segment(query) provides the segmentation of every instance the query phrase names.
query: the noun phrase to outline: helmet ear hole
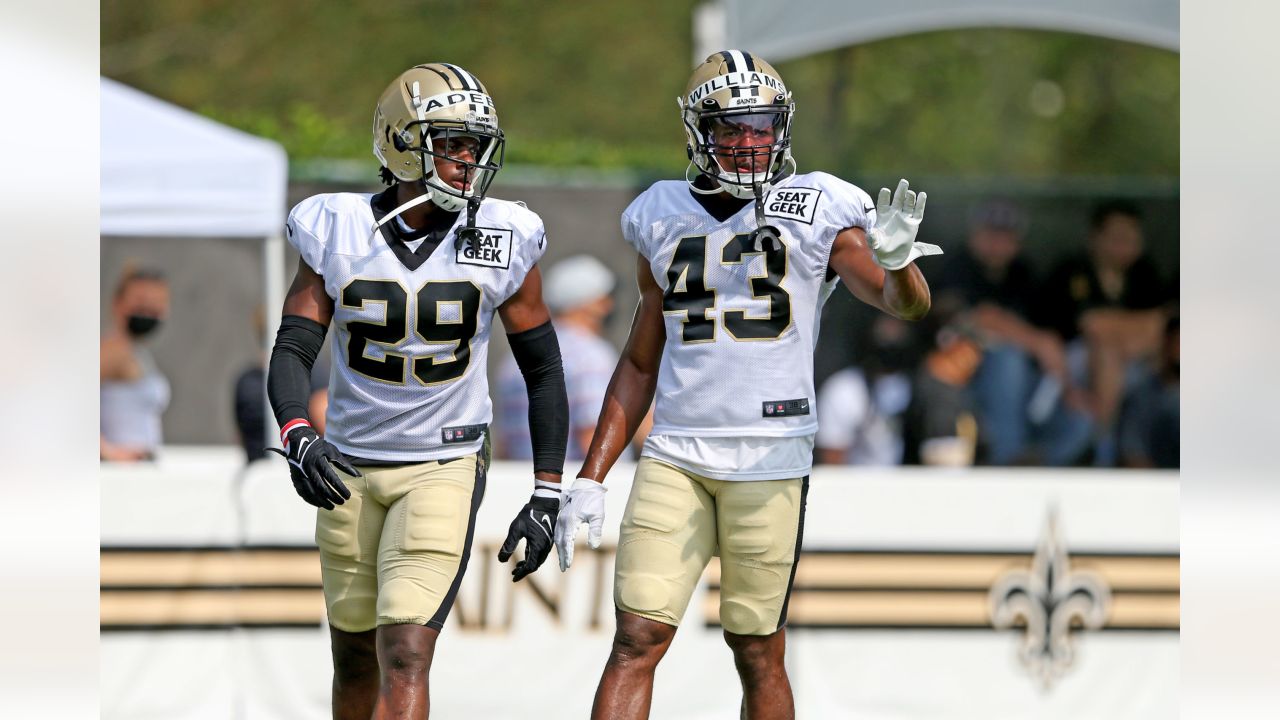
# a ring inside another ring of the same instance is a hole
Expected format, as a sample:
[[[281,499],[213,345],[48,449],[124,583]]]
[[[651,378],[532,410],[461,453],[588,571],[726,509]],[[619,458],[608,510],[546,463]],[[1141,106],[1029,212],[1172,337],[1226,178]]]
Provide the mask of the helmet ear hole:
[[[689,145],[686,145],[686,150],[689,161],[693,159],[694,153],[693,147]]]
[[[407,150],[408,146],[402,138],[399,133],[391,133],[391,138],[393,145],[398,152],[403,152]]]

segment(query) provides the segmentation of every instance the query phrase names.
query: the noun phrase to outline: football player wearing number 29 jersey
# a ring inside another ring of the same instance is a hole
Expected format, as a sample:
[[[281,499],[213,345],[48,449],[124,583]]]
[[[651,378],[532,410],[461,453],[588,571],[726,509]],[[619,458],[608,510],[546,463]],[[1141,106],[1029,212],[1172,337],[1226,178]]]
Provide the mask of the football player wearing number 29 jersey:
[[[882,188],[876,204],[860,189],[824,172],[798,174],[790,152],[791,96],[774,67],[748,52],[729,50],[713,54],[696,68],[680,103],[694,179],[657,182],[628,206],[622,217],[623,238],[636,249],[641,298],[624,353],[613,375],[587,457],[560,510],[556,538],[562,571],[570,566],[579,524],[589,524],[588,542],[597,547],[603,523],[605,479],[657,393],[653,429],[644,446],[622,520],[615,569],[616,634],[590,717],[614,720],[648,717],[655,667],[670,644],[699,577],[713,554],[721,558],[720,620],[744,687],[743,718],[794,718],[792,694],[783,663],[788,598],[800,549],[816,422],[812,368],[821,308],[839,280],[862,301],[903,319],[920,319],[931,307],[928,286],[914,260],[942,250],[914,240],[927,200],[901,181],[893,194]]]
[[[332,699],[334,718],[428,717],[428,675],[436,642],[466,568],[489,460],[487,428],[491,413],[486,376],[488,342],[495,312],[500,316],[529,389],[534,493],[513,522],[498,559],[506,562],[524,539],[524,559],[514,566],[514,581],[536,570],[551,550],[568,429],[568,409],[558,344],[542,296],[538,266],[546,244],[541,218],[520,204],[484,197],[502,162],[504,140],[490,95],[472,73],[445,62],[412,67],[394,80],[376,104],[372,145],[388,189],[380,194],[337,193],[310,197],[291,210],[286,230],[301,259],[286,301],[269,371],[268,387],[295,490],[317,509],[316,527],[334,663]],[[331,323],[335,332],[325,436],[318,436],[307,417],[310,370]]]

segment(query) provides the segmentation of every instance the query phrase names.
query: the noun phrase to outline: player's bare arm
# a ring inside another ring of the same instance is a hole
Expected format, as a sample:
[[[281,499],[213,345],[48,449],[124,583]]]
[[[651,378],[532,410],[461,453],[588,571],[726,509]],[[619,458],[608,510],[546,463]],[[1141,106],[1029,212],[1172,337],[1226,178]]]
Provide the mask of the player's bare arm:
[[[327,327],[331,321],[334,309],[333,299],[327,294],[323,278],[312,269],[300,258],[295,276],[287,293],[282,313],[285,316],[292,315],[307,318]]]
[[[577,480],[566,496],[556,528],[556,543],[562,571],[567,570],[573,559],[573,546],[579,526],[585,521],[589,526],[588,543],[593,547],[599,547],[603,528],[603,480],[632,439],[649,411],[654,395],[662,352],[666,339],[663,311],[663,291],[654,279],[649,261],[637,254],[637,275],[640,297],[628,340],[609,384],[587,455]]]
[[[867,242],[866,233],[860,228],[847,228],[836,236],[828,266],[858,299],[893,316],[912,321],[922,319],[931,307],[930,291],[923,275],[913,262],[901,270],[886,271],[876,264]]]
[[[855,227],[845,229],[838,234],[829,260],[829,270],[835,272],[858,299],[904,320],[917,320],[925,316],[932,305],[927,282],[913,262],[920,257],[942,253],[940,248],[931,244],[916,242],[915,238],[924,213],[928,194],[911,192],[908,181],[902,179],[891,197],[888,188],[881,188],[876,207],[876,223],[867,230]]]
[[[550,553],[560,504],[560,484],[568,432],[568,404],[560,352],[548,309],[542,299],[542,281],[539,268],[535,265],[529,272],[517,292],[499,307],[498,312],[507,331],[510,344],[528,388],[530,435],[534,450],[534,491],[528,503],[517,513],[497,558],[505,563],[515,551],[521,539],[525,541],[525,557],[513,569],[513,581],[517,581],[537,570]]]
[[[649,261],[637,254],[637,279],[640,290],[640,299],[627,343],[607,389],[600,416],[579,476],[601,482],[634,436],[652,403],[662,351],[666,338],[663,317],[663,292],[653,277]]]

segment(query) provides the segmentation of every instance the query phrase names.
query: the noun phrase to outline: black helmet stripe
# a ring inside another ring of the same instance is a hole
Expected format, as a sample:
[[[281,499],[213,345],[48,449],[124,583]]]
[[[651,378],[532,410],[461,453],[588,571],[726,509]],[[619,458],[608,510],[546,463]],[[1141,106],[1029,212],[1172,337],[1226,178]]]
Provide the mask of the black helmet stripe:
[[[428,65],[419,65],[418,68],[430,70],[435,73],[452,89],[453,89],[454,80],[448,74]]]
[[[737,62],[731,51],[721,51],[718,53],[728,65],[728,72],[738,72]]]
[[[748,71],[756,71],[757,69],[753,57],[749,52],[741,51],[741,55],[742,55],[745,61],[746,65]]]
[[[441,63],[446,67],[453,71],[457,76],[462,85],[462,89],[469,90],[478,90],[479,86],[474,77],[464,70],[454,65],[446,63]]]

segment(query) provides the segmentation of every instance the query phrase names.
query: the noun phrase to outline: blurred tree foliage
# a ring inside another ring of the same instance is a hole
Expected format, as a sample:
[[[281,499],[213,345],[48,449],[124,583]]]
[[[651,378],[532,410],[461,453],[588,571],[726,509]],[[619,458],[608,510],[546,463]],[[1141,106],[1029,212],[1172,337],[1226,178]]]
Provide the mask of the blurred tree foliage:
[[[293,159],[346,158],[371,161],[368,129],[376,96],[397,73],[418,62],[444,60],[463,65],[481,78],[494,96],[508,140],[508,163],[633,169],[667,176],[685,167],[684,140],[675,104],[691,70],[691,0],[604,4],[555,0],[381,0],[377,3],[252,2],[248,0],[102,0],[101,73],[242,129],[283,142]],[[1176,53],[1086,36],[1031,31],[982,29],[929,33],[847,48],[777,65],[797,99],[795,152],[802,168],[820,168],[839,173],[1007,176],[1114,175],[1176,177],[1179,169],[1179,59]]]

